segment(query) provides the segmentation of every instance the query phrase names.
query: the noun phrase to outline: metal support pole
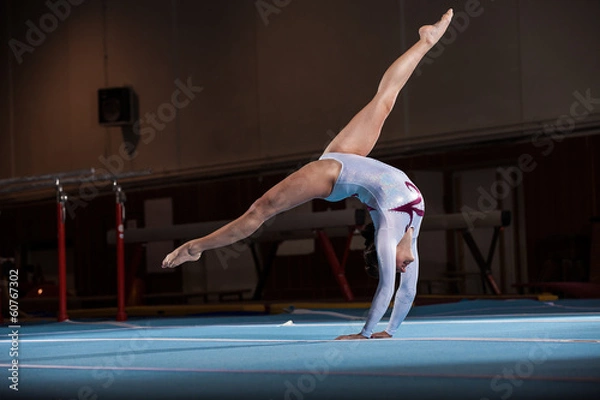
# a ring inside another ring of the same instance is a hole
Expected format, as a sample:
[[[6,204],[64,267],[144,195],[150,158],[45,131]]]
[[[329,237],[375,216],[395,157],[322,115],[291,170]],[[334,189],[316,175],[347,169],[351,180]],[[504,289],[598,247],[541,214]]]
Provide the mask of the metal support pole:
[[[262,300],[263,292],[270,274],[271,269],[276,257],[277,251],[281,243],[280,241],[272,243],[269,253],[265,262],[262,268],[258,273],[258,280],[253,297],[253,300]],[[253,256],[255,256],[256,249],[252,245]]]
[[[67,310],[67,290],[66,267],[66,252],[65,229],[65,222],[66,216],[65,209],[65,205],[68,199],[67,195],[64,191],[59,179],[56,179],[55,183],[57,192],[57,229],[58,251],[58,275],[59,297],[58,295],[59,306],[57,318],[60,323],[68,319]]]
[[[117,273],[117,302],[118,300],[116,320],[119,321],[125,321],[127,317],[125,310],[125,267],[124,244],[124,231],[125,209],[124,204],[126,200],[126,196],[121,187],[116,180],[113,183],[113,191],[115,192],[116,206],[115,210],[116,216],[116,251]]]
[[[348,235],[346,239],[346,243],[343,256],[341,263],[341,265],[344,271],[346,266],[349,255],[353,237],[355,232],[358,226],[354,226],[349,228]]]
[[[462,232],[463,238],[471,252],[480,270],[481,274],[482,284],[484,293],[486,292],[486,283],[495,295],[500,295],[501,293],[500,289],[499,289],[491,272],[491,266],[493,259],[494,250],[500,231],[501,227],[496,227],[494,233],[490,247],[487,261],[482,255],[470,232],[466,230]]]
[[[329,238],[323,230],[317,230],[316,232],[319,239],[324,249],[328,261],[340,288],[342,291],[347,302],[348,301],[354,301],[354,296],[345,276],[344,266],[340,264],[340,263],[336,255],[332,244]]]

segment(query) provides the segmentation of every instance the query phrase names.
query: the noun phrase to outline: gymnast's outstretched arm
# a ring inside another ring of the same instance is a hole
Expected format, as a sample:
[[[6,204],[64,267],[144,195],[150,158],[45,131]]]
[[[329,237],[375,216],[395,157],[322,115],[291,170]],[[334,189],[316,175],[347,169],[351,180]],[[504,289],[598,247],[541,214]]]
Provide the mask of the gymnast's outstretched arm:
[[[367,315],[366,322],[360,334],[363,337],[370,338],[376,325],[381,319],[389,307],[394,291],[396,271],[396,250],[398,243],[397,234],[398,226],[392,223],[389,218],[381,217],[378,222],[378,226],[376,234],[376,245],[379,263],[379,283],[369,311]],[[403,220],[404,227],[408,222],[408,216],[400,214],[396,217]]]
[[[401,282],[395,296],[393,309],[387,326],[384,333],[392,337],[409,312],[416,295],[419,270],[419,257],[417,247],[417,236],[411,239],[411,246],[414,259],[406,270],[401,275]],[[373,338],[377,338],[377,335],[372,335]]]

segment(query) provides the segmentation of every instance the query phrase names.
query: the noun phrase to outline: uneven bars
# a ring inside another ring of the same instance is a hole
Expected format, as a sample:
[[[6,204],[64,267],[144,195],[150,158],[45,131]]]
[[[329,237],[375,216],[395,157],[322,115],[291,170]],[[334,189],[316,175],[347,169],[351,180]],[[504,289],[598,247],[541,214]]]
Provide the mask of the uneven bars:
[[[151,170],[145,170],[143,171],[135,171],[118,174],[112,174],[92,175],[80,178],[73,178],[59,179],[60,184],[64,186],[94,182],[108,182],[147,175],[151,174]],[[30,184],[18,185],[0,189],[0,194],[7,193],[15,193],[30,190],[49,188],[56,187],[56,179],[55,181],[39,182],[35,182]]]
[[[95,174],[95,168],[91,168],[89,169],[85,169],[73,171],[48,174],[15,178],[11,178],[5,179],[0,180],[0,186],[43,181],[48,180],[52,180],[64,178],[69,178],[78,176],[91,175]]]

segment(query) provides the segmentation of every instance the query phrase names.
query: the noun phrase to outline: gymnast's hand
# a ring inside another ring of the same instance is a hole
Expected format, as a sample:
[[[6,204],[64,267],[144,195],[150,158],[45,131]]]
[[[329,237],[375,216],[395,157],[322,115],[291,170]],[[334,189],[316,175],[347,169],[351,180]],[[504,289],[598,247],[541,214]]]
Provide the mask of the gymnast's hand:
[[[352,334],[350,335],[345,335],[339,336],[334,340],[355,340],[366,339],[368,338],[360,334]]]
[[[174,268],[178,266],[183,263],[191,261],[197,261],[200,257],[202,253],[200,252],[193,255],[190,251],[190,247],[189,242],[179,247],[165,257],[162,263],[162,268]]]
[[[371,339],[385,339],[393,337],[386,332],[387,331],[383,331],[381,332],[374,333],[371,335]]]

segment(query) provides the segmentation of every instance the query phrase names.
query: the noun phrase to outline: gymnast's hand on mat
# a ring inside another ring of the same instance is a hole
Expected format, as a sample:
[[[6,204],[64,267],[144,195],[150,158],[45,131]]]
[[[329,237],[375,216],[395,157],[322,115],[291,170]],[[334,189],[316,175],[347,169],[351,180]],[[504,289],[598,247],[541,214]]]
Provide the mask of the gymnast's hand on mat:
[[[334,340],[355,340],[366,339],[368,338],[360,334],[352,334],[350,335],[345,335],[339,336]]]
[[[385,339],[393,337],[386,332],[387,331],[383,331],[381,332],[374,333],[371,335],[371,339]]]
[[[162,263],[162,268],[174,268],[178,266],[183,263],[191,261],[196,261],[201,257],[201,252],[196,254],[191,254],[189,243],[186,243],[176,249],[165,257]]]

